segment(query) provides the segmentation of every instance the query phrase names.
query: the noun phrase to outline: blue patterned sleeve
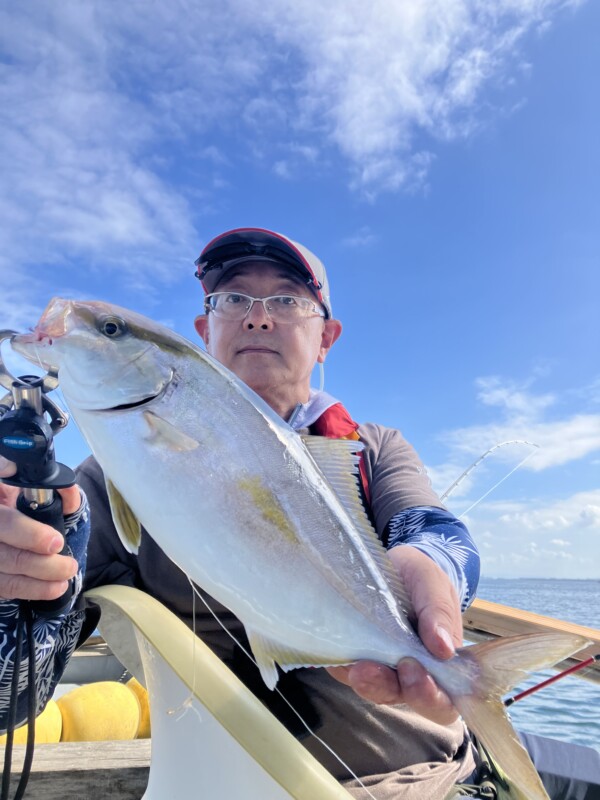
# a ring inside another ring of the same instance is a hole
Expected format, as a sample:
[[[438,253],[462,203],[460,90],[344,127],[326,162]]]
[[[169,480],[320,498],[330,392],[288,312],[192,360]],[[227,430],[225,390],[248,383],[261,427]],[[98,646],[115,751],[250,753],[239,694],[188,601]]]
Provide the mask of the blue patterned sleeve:
[[[479,552],[466,526],[451,513],[440,508],[421,506],[406,509],[393,516],[387,527],[387,549],[401,545],[410,545],[420,550],[430,557],[451,579],[457,591],[463,612],[474,599],[478,584],[480,571]]]
[[[36,705],[38,714],[42,711],[53,692],[64,671],[66,665],[76,646],[85,616],[81,599],[82,578],[85,571],[87,548],[90,530],[88,503],[83,492],[81,507],[76,513],[65,518],[65,537],[70,553],[79,563],[79,571],[74,579],[75,589],[69,607],[52,617],[43,617],[34,613],[33,626],[33,635],[35,646],[36,674]],[[3,600],[0,604],[0,733],[5,733],[7,726],[14,662],[19,601]],[[26,722],[28,691],[28,659],[27,642],[24,640],[18,688],[19,689],[16,720],[17,726]]]

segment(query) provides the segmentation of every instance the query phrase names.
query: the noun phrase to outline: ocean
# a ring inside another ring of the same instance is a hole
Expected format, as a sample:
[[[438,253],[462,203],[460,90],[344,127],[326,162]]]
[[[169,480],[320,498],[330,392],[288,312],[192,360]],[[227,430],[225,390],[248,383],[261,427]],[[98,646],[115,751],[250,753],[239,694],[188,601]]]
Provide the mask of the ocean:
[[[514,727],[518,730],[588,746],[600,750],[600,685],[574,676],[569,676],[514,704],[509,711]],[[600,580],[509,579],[497,579],[481,578],[477,597],[487,600],[595,628],[600,630]],[[555,674],[550,670],[537,673],[510,694],[514,694]]]

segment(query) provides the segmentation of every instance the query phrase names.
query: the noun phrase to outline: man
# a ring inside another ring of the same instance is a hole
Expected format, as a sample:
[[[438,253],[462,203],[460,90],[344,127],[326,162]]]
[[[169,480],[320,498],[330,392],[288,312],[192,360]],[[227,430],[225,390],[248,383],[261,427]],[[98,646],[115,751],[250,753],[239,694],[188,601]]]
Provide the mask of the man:
[[[317,435],[362,439],[366,446],[361,466],[362,487],[368,512],[411,596],[420,637],[433,655],[448,659],[462,640],[460,611],[475,593],[479,567],[477,552],[464,526],[441,506],[414,451],[397,432],[374,424],[356,425],[342,405],[324,393],[310,390],[310,378],[315,364],[323,362],[341,333],[341,323],[333,318],[327,278],[323,265],[310,251],[282,235],[261,229],[246,228],[224,233],[209,242],[196,263],[206,296],[204,313],[194,322],[208,352],[233,371],[295,428]],[[443,797],[453,783],[470,775],[474,764],[466,731],[450,701],[418,663],[407,658],[394,669],[367,662],[329,670],[297,670],[289,674],[285,690],[319,734],[382,800],[396,798],[424,800]],[[124,551],[110,518],[101,471],[92,458],[78,469],[79,487],[63,490],[68,542],[75,558],[59,555],[63,539],[51,529],[27,519],[13,509],[15,492],[3,485],[0,493],[0,598],[0,622],[9,633],[15,599],[48,599],[60,596],[76,574],[83,575],[84,588],[111,583],[129,584],[150,592],[191,625],[192,599],[187,580],[144,532],[138,559]],[[85,611],[80,600],[55,621],[55,643],[40,668],[46,690],[58,680],[84,622]],[[208,613],[197,614],[195,630],[275,711],[280,712],[222,630]],[[348,773],[314,738],[307,738],[303,744],[360,799],[365,795]],[[224,608],[210,601],[224,625],[238,637],[244,636],[239,622]],[[84,559],[89,526],[85,497],[91,509],[91,538]],[[0,714],[7,695],[0,681]],[[0,466],[6,475],[11,466],[5,463]]]

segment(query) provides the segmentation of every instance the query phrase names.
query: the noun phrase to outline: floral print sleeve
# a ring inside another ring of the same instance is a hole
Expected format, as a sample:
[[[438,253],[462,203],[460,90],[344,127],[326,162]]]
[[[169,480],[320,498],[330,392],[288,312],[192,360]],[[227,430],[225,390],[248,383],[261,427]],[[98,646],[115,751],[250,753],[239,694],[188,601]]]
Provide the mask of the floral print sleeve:
[[[36,705],[38,714],[42,711],[53,692],[77,643],[85,616],[81,592],[90,529],[88,502],[82,491],[82,504],[76,513],[65,518],[66,542],[72,556],[78,561],[79,571],[74,580],[74,592],[68,608],[51,617],[34,614],[33,625],[33,636],[35,644],[36,676]],[[4,733],[7,727],[9,706],[14,662],[19,601],[1,600],[0,605],[0,732]],[[18,725],[24,723],[27,717],[28,681],[27,677],[28,667],[27,642],[23,641],[16,720]]]
[[[430,557],[451,579],[458,593],[463,612],[474,599],[479,579],[480,563],[478,550],[466,526],[451,513],[440,508],[421,506],[406,509],[393,516],[387,527],[387,548],[403,545],[410,545],[420,550]]]

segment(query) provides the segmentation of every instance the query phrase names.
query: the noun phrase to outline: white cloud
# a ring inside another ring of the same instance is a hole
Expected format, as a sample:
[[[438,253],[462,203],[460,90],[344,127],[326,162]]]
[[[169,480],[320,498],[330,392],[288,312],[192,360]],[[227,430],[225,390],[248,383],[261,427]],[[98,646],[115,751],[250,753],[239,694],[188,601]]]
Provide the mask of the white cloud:
[[[535,454],[521,466],[536,473],[587,457],[600,449],[600,415],[564,412],[565,404],[576,398],[585,404],[589,391],[565,390],[562,394],[533,391],[537,377],[549,378],[548,370],[536,370],[532,378],[520,384],[495,377],[479,379],[476,383],[480,404],[501,418],[492,422],[446,432],[441,439],[450,447],[448,463],[427,469],[437,491],[442,492],[471,464],[478,461],[487,448],[504,441],[525,440],[537,442],[541,447],[533,451],[522,444],[497,448],[469,473],[466,479],[448,499],[448,506],[462,518],[480,547],[483,573],[489,576],[506,577],[555,577],[600,578],[600,489],[565,494],[561,498],[554,487],[549,498],[544,484],[532,476],[525,482],[513,479],[504,484],[506,499],[496,500],[496,492],[485,494],[512,471],[530,451]],[[522,500],[523,484],[529,487],[530,496]],[[517,487],[518,499],[509,492]],[[465,463],[461,470],[455,465]]]
[[[367,247],[377,241],[377,237],[368,226],[362,226],[352,234],[342,239],[342,244],[344,247],[355,248]]]
[[[315,0],[261,2],[254,0],[144,2],[139,0],[121,3],[31,0],[28,4],[12,4],[0,13],[0,45],[3,55],[0,88],[0,169],[4,178],[0,192],[0,280],[18,269],[28,276],[39,263],[68,277],[70,268],[117,269],[120,279],[135,283],[141,266],[151,267],[157,284],[174,279],[173,265],[189,261],[201,243],[195,229],[203,210],[210,211],[216,188],[226,186],[234,165],[223,156],[224,151],[266,164],[284,179],[294,179],[308,163],[323,171],[331,168],[333,154],[340,153],[348,165],[350,182],[366,194],[423,185],[435,154],[436,141],[469,135],[481,122],[482,91],[492,81],[507,81],[520,62],[519,43],[525,31],[540,28],[564,9],[577,6],[576,0],[503,0],[497,3],[439,0],[428,3],[397,3],[392,0],[339,0],[325,5]],[[171,181],[174,166],[181,172],[176,189]]]
[[[600,489],[572,494],[554,500],[532,497],[521,501],[483,503],[469,516],[468,526],[481,551],[483,573],[489,576],[508,577],[549,577],[600,578]]]
[[[501,82],[510,72],[515,59],[519,63],[518,43],[526,31],[540,27],[559,10],[578,4],[551,0],[532,2],[466,2],[394,3],[389,0],[377,0],[369,4],[356,0],[326,4],[285,0],[260,5],[245,1],[246,19],[253,18],[283,46],[291,46],[305,68],[295,84],[296,122],[306,129],[322,129],[352,163],[357,185],[395,189],[410,182],[419,173],[425,173],[433,154],[417,141],[423,132],[432,140],[469,135],[480,123],[478,106],[483,88],[492,78]]]
[[[577,493],[567,498],[548,503],[536,508],[534,500],[517,510],[499,514],[498,519],[502,524],[513,527],[517,527],[521,530],[542,531],[562,531],[574,529],[581,532],[583,529],[600,531],[600,490]],[[492,503],[489,507],[491,511],[494,507]]]
[[[553,405],[557,401],[553,394],[536,396],[526,391],[531,381],[522,388],[511,382],[507,383],[495,376],[476,379],[476,384],[479,389],[478,398],[486,405],[497,406],[514,416],[528,419],[537,417],[539,413]]]
[[[476,384],[479,389],[478,398],[484,405],[500,408],[502,420],[458,429],[444,433],[441,438],[454,452],[476,456],[498,443],[516,440],[527,441],[538,445],[538,451],[523,465],[525,469],[539,471],[580,459],[600,451],[600,414],[572,413],[557,419],[544,419],[550,411],[557,417],[561,409],[560,399],[552,394],[536,394],[530,390],[531,380],[520,386],[510,381],[503,381],[497,377],[477,379]],[[509,458],[514,461],[515,456],[511,447],[497,453],[498,458]]]
[[[4,15],[2,48],[5,55],[0,101],[3,134],[0,144],[0,166],[3,176],[3,188],[0,192],[0,213],[6,222],[0,236],[0,277],[4,283],[16,273],[27,279],[28,297],[34,296],[33,265],[65,270],[74,262],[104,269],[118,268],[125,283],[135,279],[140,266],[151,267],[158,282],[172,279],[172,264],[185,252],[189,258],[189,247],[194,238],[188,205],[160,176],[143,149],[155,140],[157,127],[151,112],[131,94],[117,89],[118,76],[112,71],[111,42],[93,4],[66,3],[56,7],[37,3],[37,14],[30,8]],[[3,313],[9,300],[4,296]],[[23,316],[24,306],[16,315]]]
[[[275,174],[284,179],[290,179],[292,175],[290,166],[287,161],[281,160],[276,162],[273,166],[273,170]]]
[[[514,439],[531,441],[539,446],[539,450],[524,464],[524,468],[536,471],[562,465],[582,458],[600,450],[600,415],[577,414],[562,420],[547,422],[531,422],[517,420],[465,428],[446,433],[443,438],[452,448],[467,453],[476,455],[496,443]]]

